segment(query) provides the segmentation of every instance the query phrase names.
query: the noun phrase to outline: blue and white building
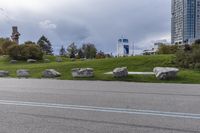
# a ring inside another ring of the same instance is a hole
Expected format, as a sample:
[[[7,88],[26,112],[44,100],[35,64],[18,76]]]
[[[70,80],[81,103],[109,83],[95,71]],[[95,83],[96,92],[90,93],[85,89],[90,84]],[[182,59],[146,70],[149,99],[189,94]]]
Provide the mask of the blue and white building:
[[[133,46],[129,41],[129,40],[124,38],[120,38],[118,41],[117,46],[117,55],[118,57],[123,56],[128,56],[133,55]]]

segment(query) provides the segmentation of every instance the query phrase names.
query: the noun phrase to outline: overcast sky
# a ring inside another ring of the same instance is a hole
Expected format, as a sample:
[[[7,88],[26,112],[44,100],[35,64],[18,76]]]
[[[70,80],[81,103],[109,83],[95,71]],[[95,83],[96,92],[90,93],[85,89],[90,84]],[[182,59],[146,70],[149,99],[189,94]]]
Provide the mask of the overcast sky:
[[[60,49],[61,45],[68,46],[71,42],[75,42],[79,45],[89,42],[96,44],[97,48],[106,52],[112,53],[116,53],[116,41],[122,36],[135,43],[136,50],[143,50],[152,47],[153,41],[164,39],[170,40],[170,16],[171,0],[0,0],[0,37],[9,37],[11,34],[11,28],[14,24],[19,27],[19,32],[21,33],[20,42],[21,43],[28,40],[37,41],[41,35],[47,36],[52,43],[56,52]]]

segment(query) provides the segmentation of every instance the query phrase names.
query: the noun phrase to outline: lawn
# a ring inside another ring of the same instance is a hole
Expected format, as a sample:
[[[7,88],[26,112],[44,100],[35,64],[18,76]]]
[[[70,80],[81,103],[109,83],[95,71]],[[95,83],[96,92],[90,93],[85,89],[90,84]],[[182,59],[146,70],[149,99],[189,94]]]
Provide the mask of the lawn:
[[[54,69],[61,73],[63,75],[57,79],[66,80],[73,80],[72,76],[71,75],[71,69],[74,68],[90,67],[95,69],[95,74],[94,78],[80,79],[73,79],[76,80],[97,80],[114,81],[118,81],[141,82],[145,82],[162,83],[160,82],[167,83],[200,83],[200,71],[190,70],[185,70],[181,69],[180,73],[178,75],[177,79],[173,80],[161,81],[156,79],[155,76],[151,75],[146,76],[142,75],[131,75],[126,78],[120,79],[115,78],[111,75],[104,75],[105,72],[113,71],[112,70],[117,67],[121,67],[125,66],[128,67],[129,71],[142,72],[151,72],[155,66],[170,66],[172,67],[176,65],[174,63],[173,65],[174,56],[172,55],[154,55],[152,56],[138,56],[132,57],[112,58],[106,59],[90,60],[80,61],[82,60],[71,61],[71,60],[67,58],[63,58],[64,61],[60,63],[56,62],[55,61],[55,57],[50,56],[44,57],[49,59],[52,61],[49,63],[43,63],[43,61],[33,64],[29,64],[25,62],[19,62],[16,64],[11,64],[9,63],[9,59],[6,57],[0,57],[0,70],[6,70],[10,72],[10,77],[16,77],[16,70],[19,69],[26,69],[30,70],[31,74],[31,78],[41,78],[41,73],[46,69]]]

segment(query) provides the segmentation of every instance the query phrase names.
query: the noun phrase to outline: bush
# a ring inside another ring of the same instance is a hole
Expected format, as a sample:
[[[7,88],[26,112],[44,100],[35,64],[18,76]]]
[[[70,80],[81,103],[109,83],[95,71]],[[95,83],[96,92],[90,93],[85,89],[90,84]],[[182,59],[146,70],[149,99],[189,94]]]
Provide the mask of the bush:
[[[194,69],[200,70],[200,63],[196,63],[194,67]]]
[[[8,48],[11,46],[15,45],[15,43],[9,40],[5,40],[1,45],[1,55],[7,55],[8,53]]]
[[[20,48],[19,45],[12,45],[14,46],[10,46],[7,51],[9,56],[13,59],[18,60],[22,59],[21,58]]]
[[[176,54],[176,63],[179,67],[188,68],[191,66],[189,65],[193,63],[191,59],[192,59],[191,56],[190,52],[187,52],[183,50],[179,50]]]
[[[200,69],[200,44],[193,44],[191,45],[185,45],[183,46],[177,51],[176,56],[176,62],[179,67],[187,68],[191,68]]]
[[[174,54],[179,50],[179,46],[177,45],[166,45],[162,44],[164,45],[160,45],[157,52],[159,54]]]
[[[200,63],[200,48],[196,48],[194,50],[193,48],[191,55],[193,64],[194,63]]]
[[[23,60],[31,59],[42,60],[43,58],[43,53],[39,46],[34,44],[24,44],[22,45],[14,45],[9,47],[8,50],[8,54],[12,59]]]
[[[195,65],[196,64],[189,64],[189,68],[192,69],[194,69]]]
[[[101,59],[106,58],[106,56],[104,52],[100,51],[96,54],[96,59]]]
[[[43,56],[43,53],[39,46],[34,44],[26,44],[24,45],[20,45],[21,49],[20,47],[21,51],[21,55],[22,59],[27,60],[27,59],[31,59],[42,60]]]

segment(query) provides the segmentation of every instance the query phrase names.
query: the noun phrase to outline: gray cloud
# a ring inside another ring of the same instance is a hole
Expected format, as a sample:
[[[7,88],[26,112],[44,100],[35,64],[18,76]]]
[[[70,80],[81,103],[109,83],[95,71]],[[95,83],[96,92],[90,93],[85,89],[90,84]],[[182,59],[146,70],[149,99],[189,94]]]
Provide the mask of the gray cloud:
[[[47,36],[51,40],[54,46],[57,51],[61,45],[66,45],[70,42],[74,41],[78,43],[91,42],[96,44],[98,48],[104,51],[109,52],[116,52],[116,42],[119,37],[123,36],[128,38],[136,44],[135,49],[140,50],[145,49],[151,47],[152,41],[156,40],[165,39],[169,39],[170,33],[170,0],[101,0],[78,0],[69,2],[69,3],[64,0],[60,0],[60,6],[58,2],[55,6],[50,4],[45,7],[41,12],[34,8],[34,10],[29,10],[24,8],[16,10],[17,12],[5,7],[9,18],[6,18],[0,15],[1,20],[0,23],[3,27],[0,31],[4,31],[0,35],[1,36],[9,36],[12,25],[18,25],[19,29],[22,34],[21,38],[21,42],[27,40],[31,40],[36,41],[43,34]],[[0,12],[4,12],[4,6],[2,11],[0,7]]]
[[[39,26],[44,29],[48,29],[52,30],[57,28],[57,25],[53,23],[49,20],[46,20],[39,22]]]
[[[74,22],[66,21],[60,21],[62,22],[57,22],[57,30],[56,28],[55,32],[59,37],[61,40],[65,40],[78,41],[84,40],[89,37],[90,33],[90,32],[86,25],[78,24]]]

